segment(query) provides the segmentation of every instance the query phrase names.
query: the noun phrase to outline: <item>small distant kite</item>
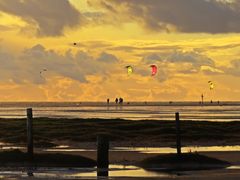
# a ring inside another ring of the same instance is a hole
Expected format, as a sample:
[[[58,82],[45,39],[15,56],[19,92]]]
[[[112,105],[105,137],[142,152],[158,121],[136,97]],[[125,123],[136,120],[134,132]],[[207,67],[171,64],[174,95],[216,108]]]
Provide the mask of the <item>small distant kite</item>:
[[[72,44],[75,46],[78,44],[75,42]]]
[[[214,89],[214,83],[212,81],[208,81],[208,83],[211,91],[212,90]]]
[[[47,70],[48,69],[44,69],[40,71],[40,77],[43,78],[45,77],[42,76],[43,72],[46,72]]]
[[[150,66],[152,71],[152,76],[155,76],[156,75],[158,70],[156,65],[152,65]]]
[[[133,67],[129,65],[129,66],[124,67],[128,69],[127,70],[128,75],[131,75],[133,72]]]

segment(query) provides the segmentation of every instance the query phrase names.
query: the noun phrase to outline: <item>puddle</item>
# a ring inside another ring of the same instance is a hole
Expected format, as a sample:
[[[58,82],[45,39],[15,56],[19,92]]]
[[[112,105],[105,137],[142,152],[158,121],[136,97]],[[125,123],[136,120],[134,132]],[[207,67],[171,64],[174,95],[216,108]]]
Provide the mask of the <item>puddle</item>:
[[[27,149],[25,147],[21,146],[15,146],[12,144],[8,143],[0,142],[0,150],[9,150],[13,149],[11,150],[18,149]]]
[[[231,166],[226,168],[226,169],[231,170],[240,170],[240,166],[236,165],[235,166]]]

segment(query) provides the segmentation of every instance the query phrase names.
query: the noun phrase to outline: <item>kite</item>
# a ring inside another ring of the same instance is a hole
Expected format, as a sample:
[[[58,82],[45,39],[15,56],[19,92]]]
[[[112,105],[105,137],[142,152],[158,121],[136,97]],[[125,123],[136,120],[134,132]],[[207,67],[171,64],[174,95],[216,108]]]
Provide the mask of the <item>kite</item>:
[[[132,66],[126,66],[128,75],[131,75],[133,73],[133,69]]]
[[[78,44],[75,42],[72,44],[75,46]]]
[[[211,91],[212,90],[214,89],[214,83],[212,81],[208,81],[208,83]]]
[[[47,71],[47,69],[44,69],[40,71],[40,75],[43,79],[42,73]]]
[[[152,76],[155,76],[157,74],[157,70],[158,70],[156,65],[152,65],[150,66],[152,69]]]

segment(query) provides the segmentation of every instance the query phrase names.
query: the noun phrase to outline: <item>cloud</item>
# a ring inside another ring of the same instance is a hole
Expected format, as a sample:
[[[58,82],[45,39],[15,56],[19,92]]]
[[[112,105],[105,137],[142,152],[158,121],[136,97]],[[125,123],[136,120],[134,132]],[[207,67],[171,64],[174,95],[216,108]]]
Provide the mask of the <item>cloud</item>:
[[[165,81],[172,78],[177,75],[182,74],[182,75],[195,74],[202,72],[206,74],[210,74],[210,70],[216,74],[222,73],[216,66],[214,61],[206,56],[201,54],[194,51],[185,52],[183,51],[174,51],[170,53],[150,53],[143,57],[138,65],[136,72],[143,76],[149,76],[151,70],[150,65],[153,64],[157,65],[158,69],[158,76],[156,76],[156,79],[161,82]]]
[[[230,63],[230,67],[222,67],[222,70],[227,74],[228,74],[239,77],[240,75],[240,60],[232,60]]]
[[[40,84],[45,83],[46,79],[47,79],[53,76],[60,76],[68,78],[84,83],[88,82],[87,80],[87,76],[92,75],[98,75],[104,77],[109,73],[118,67],[118,59],[114,55],[103,52],[97,57],[94,57],[87,53],[82,51],[78,51],[74,56],[69,49],[64,55],[60,55],[52,49],[48,50],[42,45],[38,44],[29,49],[25,49],[20,55],[16,56],[12,56],[10,52],[5,52],[0,49],[0,63],[2,64],[0,67],[0,76],[2,81],[13,81],[16,83],[27,83]],[[48,71],[44,73],[44,78],[40,77],[40,73],[43,69],[47,69]],[[106,60],[106,63],[101,61]]]
[[[97,59],[99,62],[110,63],[117,63],[119,61],[114,55],[106,53],[107,52],[103,52],[99,55],[101,56]]]
[[[230,33],[234,32],[239,33],[240,31],[240,10],[239,12],[240,3],[238,0],[232,1],[206,0],[170,0],[172,1],[164,0],[110,0],[112,1],[104,0],[88,0],[89,4],[93,6],[99,6],[103,8],[109,16],[113,19],[117,19],[123,22],[129,21],[133,21],[137,22],[147,28],[156,31],[160,31],[171,32],[176,31],[188,33],[199,33],[197,32],[206,33]]]
[[[20,27],[11,25],[11,26],[4,25],[0,25],[0,31],[9,31],[17,29],[21,28]]]
[[[144,57],[143,56],[142,62],[146,63],[147,64],[160,64],[166,66],[172,66],[168,68],[174,67],[176,68],[176,72],[188,73],[193,72],[199,72],[202,66],[216,67],[215,66],[215,62],[211,59],[206,56],[205,56],[194,51],[186,52],[179,51],[175,51],[167,54],[156,53],[152,53]]]
[[[215,65],[214,61],[206,56],[203,55],[193,51],[188,52],[184,52],[176,51],[175,52],[169,55],[166,59],[167,62],[174,63],[188,63],[192,65],[192,67],[196,68],[200,68],[202,66],[207,66],[214,67]]]
[[[153,64],[159,61],[161,62],[162,60],[161,56],[155,53],[150,53],[152,54],[149,54],[144,57],[143,57],[142,61],[147,64]]]
[[[79,11],[72,6],[68,0],[6,0],[0,0],[0,11],[13,15],[20,17],[23,20],[35,27],[37,30],[38,35],[43,36],[57,36],[62,35],[65,27],[76,27],[84,21],[82,16]]]
[[[180,49],[180,46],[174,45],[158,45],[154,44],[152,45],[139,47],[135,46],[121,46],[113,47],[109,48],[109,50],[122,51],[128,52],[137,51],[158,51],[156,50],[160,51],[160,50],[164,51],[176,49]]]

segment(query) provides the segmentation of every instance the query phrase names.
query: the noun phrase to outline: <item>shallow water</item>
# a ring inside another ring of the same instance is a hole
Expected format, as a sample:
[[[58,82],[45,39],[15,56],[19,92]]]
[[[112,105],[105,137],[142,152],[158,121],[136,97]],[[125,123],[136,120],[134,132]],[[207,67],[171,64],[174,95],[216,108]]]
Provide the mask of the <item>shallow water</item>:
[[[132,151],[134,152],[145,153],[164,153],[162,154],[169,153],[176,153],[176,149],[175,148],[167,147],[115,147],[109,150],[113,152],[115,151],[126,152]],[[188,147],[182,147],[182,149],[181,149],[183,153],[192,152],[215,152],[234,151],[240,151],[240,146],[205,146],[207,147],[201,146],[190,146]],[[42,151],[53,152],[74,152],[93,151],[97,151],[94,149],[90,149],[74,148],[68,147],[66,148],[53,148],[45,149]]]
[[[233,103],[227,102],[223,103],[226,105],[209,104],[205,106],[201,106],[197,103],[191,102],[186,103],[182,102],[172,104],[166,103],[150,103],[146,104],[142,103],[136,103],[126,104],[122,106],[117,106],[112,104],[108,106],[104,103],[80,103],[74,102],[76,103],[0,103],[0,118],[24,118],[26,115],[26,107],[33,107],[35,117],[67,118],[101,118],[110,119],[119,118],[133,120],[142,120],[146,119],[153,120],[174,120],[175,112],[180,112],[181,119],[185,120],[214,121],[240,121],[240,103],[238,102]]]
[[[30,172],[32,173],[34,177],[39,178],[54,178],[69,179],[87,177],[96,177],[97,175],[97,168],[43,168],[31,169],[21,168],[18,170],[10,169],[6,169],[2,168],[4,169],[0,169],[0,177],[6,177],[10,176],[21,177],[28,177],[27,173]],[[161,172],[153,172],[147,171],[141,168],[134,166],[111,165],[110,165],[109,168],[109,177],[168,177],[175,176],[170,174],[169,174]]]
[[[91,179],[96,177],[97,175],[97,168],[36,168],[32,169],[22,168],[15,169],[7,168],[1,168],[0,171],[0,178],[4,179],[5,178],[24,178],[29,176],[28,173],[32,175],[36,178],[40,178],[73,179]],[[138,167],[134,166],[113,165],[109,165],[109,177],[146,177],[171,178],[175,178],[178,176],[187,176],[185,177],[191,176],[194,174],[198,174],[198,172],[187,171],[183,172],[175,172],[169,173],[161,172],[161,169],[153,169],[156,171],[148,171]],[[240,169],[240,166],[231,166],[225,169],[226,170],[235,171]],[[209,174],[213,174],[218,172],[214,170],[210,170],[206,172]]]
[[[109,150],[113,152],[115,151],[120,152],[130,152],[128,151],[143,153],[158,153],[162,154],[169,153],[176,153],[176,148],[168,147],[113,147]],[[216,152],[235,151],[240,151],[240,145],[237,145],[233,146],[192,146],[182,147],[181,149],[183,153],[194,152]],[[79,148],[74,148],[67,145],[61,145],[52,148],[40,149],[37,150],[48,152],[73,152],[96,151],[96,149],[92,149],[88,148],[89,149]],[[13,144],[0,142],[0,150],[5,150],[18,149],[23,150],[27,148],[23,146],[16,146]]]

